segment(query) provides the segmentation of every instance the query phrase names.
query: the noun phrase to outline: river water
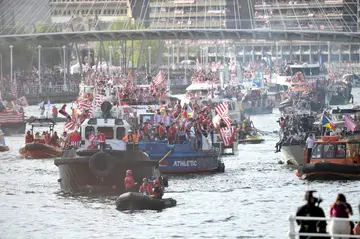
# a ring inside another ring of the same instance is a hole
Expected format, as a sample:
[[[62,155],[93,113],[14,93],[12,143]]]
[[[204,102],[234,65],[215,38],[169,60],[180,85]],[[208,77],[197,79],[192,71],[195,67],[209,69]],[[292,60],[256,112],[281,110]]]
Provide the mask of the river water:
[[[288,216],[295,213],[297,207],[304,203],[303,198],[305,190],[316,189],[324,200],[321,205],[328,216],[329,207],[339,192],[344,193],[355,212],[355,219],[359,217],[357,209],[360,186],[358,182],[307,182],[296,178],[294,170],[278,164],[282,153],[274,154],[274,146],[278,139],[276,134],[265,135],[265,143],[257,145],[239,145],[240,154],[235,157],[224,157],[226,172],[222,174],[170,177],[165,197],[171,197],[177,200],[178,206],[159,212],[147,211],[128,213],[116,211],[113,198],[70,197],[62,195],[59,191],[57,168],[51,160],[24,160],[19,158],[18,150],[24,141],[23,137],[7,137],[6,141],[11,150],[0,155],[0,238],[148,238],[287,238],[287,232],[289,227]],[[277,118],[280,112],[276,111],[273,115],[253,116],[252,120],[257,128],[270,132],[277,129]],[[25,110],[31,113],[37,112],[37,107],[31,106]],[[357,99],[360,99],[360,91],[356,91]],[[58,133],[63,129],[59,124]]]

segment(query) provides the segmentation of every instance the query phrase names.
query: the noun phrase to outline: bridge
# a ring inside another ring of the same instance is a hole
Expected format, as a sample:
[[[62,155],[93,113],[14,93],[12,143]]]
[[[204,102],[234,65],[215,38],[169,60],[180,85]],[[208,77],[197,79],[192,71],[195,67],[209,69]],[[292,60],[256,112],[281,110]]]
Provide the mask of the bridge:
[[[305,30],[286,30],[264,29],[212,29],[196,28],[194,29],[149,29],[127,30],[106,30],[86,31],[64,32],[35,33],[27,34],[0,35],[0,42],[7,44],[25,43],[34,44],[42,44],[51,42],[55,42],[61,44],[72,42],[110,41],[129,40],[154,40],[161,39],[165,40],[182,39],[203,40],[208,39],[259,40],[263,40],[278,41],[282,40],[293,41],[320,41],[343,42],[360,42],[360,32],[319,31]]]
[[[274,5],[258,5],[244,1],[241,6],[236,6],[235,0],[232,7],[226,0],[188,1],[178,2],[154,1],[144,0],[139,2],[136,0],[128,2],[133,19],[127,13],[126,0],[118,1],[114,0],[88,1],[80,0],[74,1],[50,0],[21,0],[16,1],[0,0],[0,14],[4,15],[0,23],[0,44],[14,44],[18,43],[41,44],[51,43],[65,44],[71,42],[134,40],[178,39],[207,40],[205,39],[262,40],[277,41],[281,40],[294,41],[359,42],[360,34],[357,16],[344,12],[327,13],[329,8],[314,0],[314,4],[321,10],[322,14],[318,16],[313,14],[313,6],[302,6],[301,11],[306,13],[302,15],[296,15],[297,6],[287,5],[285,7],[291,6],[294,15],[285,15],[280,12],[262,16],[255,16],[260,11],[267,11],[278,7],[282,4],[274,0]],[[228,10],[208,10],[209,6]],[[185,10],[196,6],[196,12]],[[14,16],[6,17],[12,11]],[[233,9],[231,13],[227,13],[229,9]],[[176,14],[170,9],[176,9]],[[35,4],[28,4],[32,1]],[[167,10],[163,13],[163,8]]]

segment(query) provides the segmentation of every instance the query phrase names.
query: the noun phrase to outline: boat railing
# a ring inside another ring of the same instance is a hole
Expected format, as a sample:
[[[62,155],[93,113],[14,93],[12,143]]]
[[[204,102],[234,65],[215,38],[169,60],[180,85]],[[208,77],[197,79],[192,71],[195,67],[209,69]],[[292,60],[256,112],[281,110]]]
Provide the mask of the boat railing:
[[[327,233],[317,233],[297,232],[296,229],[296,220],[317,221],[336,221],[349,222],[354,222],[354,220],[349,218],[335,218],[315,217],[295,216],[289,216],[290,226],[288,234],[289,239],[296,239],[298,235],[299,236],[308,237],[322,237],[327,238],[331,237],[346,238],[360,238],[360,235],[356,235],[336,234],[332,234],[331,232]]]

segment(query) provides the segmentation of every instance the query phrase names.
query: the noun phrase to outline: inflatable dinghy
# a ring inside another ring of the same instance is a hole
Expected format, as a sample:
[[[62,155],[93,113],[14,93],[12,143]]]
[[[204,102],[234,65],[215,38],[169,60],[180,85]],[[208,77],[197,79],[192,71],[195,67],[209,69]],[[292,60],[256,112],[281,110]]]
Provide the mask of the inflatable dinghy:
[[[360,180],[360,165],[347,165],[343,164],[325,163],[313,163],[311,164],[307,164],[302,166],[298,169],[298,173],[305,176],[306,179],[311,180]]]
[[[116,207],[116,209],[121,211],[128,210],[163,210],[163,209],[176,206],[177,201],[171,198],[165,199],[157,199],[140,193],[132,192],[126,192],[128,193],[121,194],[117,199],[115,203]]]

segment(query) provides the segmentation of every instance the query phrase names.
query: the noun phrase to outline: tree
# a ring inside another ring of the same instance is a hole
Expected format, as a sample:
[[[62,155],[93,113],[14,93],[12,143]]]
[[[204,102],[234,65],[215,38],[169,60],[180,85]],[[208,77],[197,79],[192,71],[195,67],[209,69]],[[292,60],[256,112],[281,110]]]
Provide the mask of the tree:
[[[122,54],[123,52],[122,63],[126,58],[127,64],[132,61],[132,55],[134,56],[133,62],[135,67],[143,67],[148,65],[149,61],[149,45],[151,48],[151,65],[154,66],[158,51],[159,41],[149,40],[141,41],[143,40],[133,40],[133,44],[131,40],[125,41],[107,41],[102,44],[98,41],[96,51],[98,56],[100,55],[99,49],[103,48],[101,55],[103,55],[105,51],[106,58],[109,59],[110,51],[109,47],[112,46],[112,65],[119,65],[120,53],[120,46],[122,46]],[[110,25],[106,30],[127,30],[148,29],[139,21],[127,21],[117,20]],[[131,53],[132,43],[134,48],[134,54]],[[126,57],[125,54],[125,44],[126,46]]]

